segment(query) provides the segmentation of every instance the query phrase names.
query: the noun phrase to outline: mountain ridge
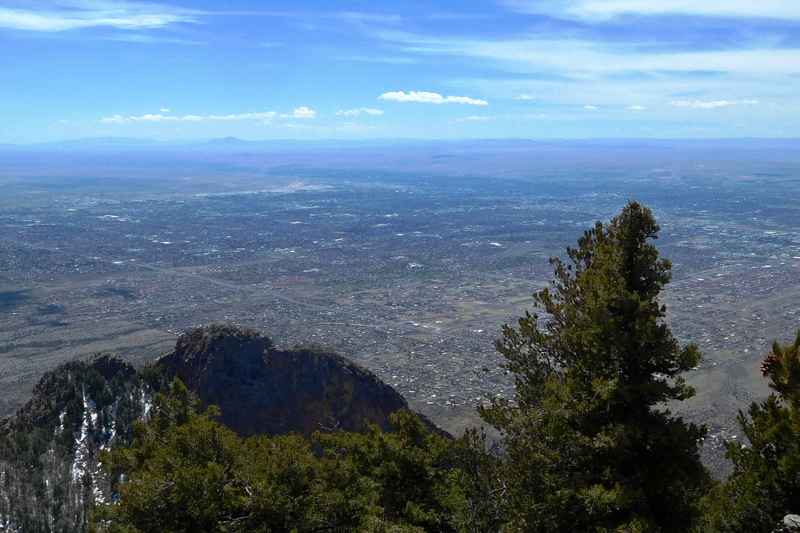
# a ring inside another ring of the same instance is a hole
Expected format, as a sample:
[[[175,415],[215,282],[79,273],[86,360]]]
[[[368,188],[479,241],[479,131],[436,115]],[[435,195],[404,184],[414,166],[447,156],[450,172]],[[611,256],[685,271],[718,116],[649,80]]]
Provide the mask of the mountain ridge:
[[[118,357],[102,353],[90,359],[69,362],[42,376],[31,397],[15,414],[0,420],[0,529],[7,531],[81,531],[87,525],[87,510],[93,503],[106,501],[110,496],[110,484],[100,462],[100,452],[130,442],[136,421],[147,419],[155,394],[165,390],[175,378],[181,379],[203,404],[220,407],[219,421],[242,435],[301,433],[308,436],[315,431],[365,431],[372,423],[385,430],[391,429],[389,414],[410,408],[401,395],[368,371],[334,352],[304,346],[285,350],[276,348],[270,338],[253,330],[219,324],[189,330],[178,338],[175,349],[138,370]],[[444,433],[420,415],[428,426]]]

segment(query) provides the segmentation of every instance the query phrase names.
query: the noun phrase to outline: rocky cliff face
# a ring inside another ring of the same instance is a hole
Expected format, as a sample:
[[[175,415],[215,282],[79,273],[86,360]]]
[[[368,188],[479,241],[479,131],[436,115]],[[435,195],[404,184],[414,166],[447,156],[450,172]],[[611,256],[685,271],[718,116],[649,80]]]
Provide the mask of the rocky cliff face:
[[[153,395],[177,376],[205,403],[220,406],[222,422],[243,435],[297,433],[309,434],[316,430],[337,429],[359,432],[371,423],[390,430],[388,416],[395,411],[408,408],[405,399],[371,373],[333,353],[314,349],[277,350],[269,339],[253,331],[227,326],[211,326],[190,331],[179,338],[174,350],[140,371],[114,357],[102,356],[89,361],[69,363],[45,375],[35,389],[33,398],[14,416],[0,422],[0,531],[67,532],[84,530],[88,505],[98,499],[108,498],[108,484],[98,460],[100,450],[130,442],[135,421],[147,417]]]
[[[277,350],[269,339],[255,332],[223,326],[212,326],[191,331],[180,338],[173,352],[159,360],[156,366],[168,377],[178,377],[207,404],[218,405],[221,410],[223,423],[243,435],[262,434],[280,434],[294,432],[309,434],[317,430],[333,428],[349,431],[361,431],[370,423],[389,429],[388,415],[409,406],[399,394],[371,373],[333,353],[311,349]]]

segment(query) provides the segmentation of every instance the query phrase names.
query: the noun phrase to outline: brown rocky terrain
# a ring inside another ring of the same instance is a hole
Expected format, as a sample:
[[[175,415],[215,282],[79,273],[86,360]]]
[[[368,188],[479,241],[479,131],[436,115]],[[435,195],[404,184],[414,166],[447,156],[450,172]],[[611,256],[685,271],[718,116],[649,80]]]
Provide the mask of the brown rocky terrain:
[[[217,405],[221,410],[221,422],[243,435],[298,433],[308,434],[321,429],[340,429],[348,431],[361,431],[370,423],[389,430],[388,416],[395,411],[408,408],[406,401],[393,389],[370,372],[334,353],[314,348],[299,347],[289,350],[276,349],[269,338],[251,330],[222,325],[215,325],[190,331],[179,338],[174,351],[158,360],[156,365],[167,378],[178,377],[206,404]]]

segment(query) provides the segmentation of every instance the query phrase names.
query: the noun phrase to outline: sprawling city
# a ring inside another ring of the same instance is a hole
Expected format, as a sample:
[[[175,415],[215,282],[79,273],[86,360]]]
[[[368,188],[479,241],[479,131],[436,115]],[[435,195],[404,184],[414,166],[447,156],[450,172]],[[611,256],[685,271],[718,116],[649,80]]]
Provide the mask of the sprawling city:
[[[350,162],[327,161],[323,151],[316,162],[295,163],[291,154],[277,153],[255,163],[237,149],[224,155],[242,166],[235,178],[202,167],[205,156],[139,153],[140,161],[161,160],[168,172],[141,178],[89,176],[101,172],[124,172],[123,168],[88,171],[86,176],[20,179],[4,175],[0,239],[4,412],[9,413],[23,401],[42,372],[72,358],[110,351],[138,363],[170,349],[177,335],[191,327],[213,322],[232,322],[267,332],[283,345],[319,344],[335,349],[367,367],[443,427],[457,432],[478,421],[474,408],[493,396],[509,396],[513,385],[493,347],[504,323],[512,323],[534,304],[530,296],[553,277],[548,258],[561,255],[595,222],[609,219],[630,198],[652,205],[662,229],[659,250],[673,262],[674,279],[666,294],[670,323],[681,340],[698,344],[705,358],[687,377],[702,392],[682,408],[692,419],[709,425],[713,460],[722,460],[721,439],[736,436],[735,414],[768,393],[758,368],[772,341],[788,336],[800,318],[800,216],[795,200],[800,195],[799,158],[778,145],[735,156],[736,146],[700,145],[696,160],[686,161],[673,155],[681,143],[653,143],[643,147],[609,146],[631,161],[621,172],[597,156],[598,148],[577,143],[508,143],[470,156],[473,176],[465,168],[467,146],[409,146],[396,149],[415,170],[394,173],[364,150],[349,148],[348,155],[366,168],[347,169]],[[505,155],[510,159],[506,177],[492,177],[490,167]],[[86,156],[88,166],[115,159],[114,152]],[[172,176],[181,161],[188,161],[188,176]],[[536,161],[539,153],[551,154],[546,165]],[[585,170],[574,169],[577,160],[593,165]]]

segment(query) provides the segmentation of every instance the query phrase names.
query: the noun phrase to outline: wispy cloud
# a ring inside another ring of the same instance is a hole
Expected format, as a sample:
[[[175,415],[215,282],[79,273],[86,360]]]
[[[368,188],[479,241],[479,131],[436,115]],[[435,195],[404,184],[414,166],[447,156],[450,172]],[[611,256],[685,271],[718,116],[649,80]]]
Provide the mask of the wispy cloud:
[[[403,16],[398,14],[363,11],[334,10],[330,11],[320,10],[281,10],[259,9],[224,9],[203,12],[209,15],[245,17],[258,17],[291,20],[295,22],[302,21],[313,21],[310,27],[314,27],[318,21],[328,21],[345,22],[357,25],[383,24],[388,25],[399,24],[406,20]]]
[[[487,106],[489,101],[465,96],[445,96],[439,93],[423,91],[390,91],[379,96],[380,100],[409,103],[446,104],[459,104],[479,106]]]
[[[469,116],[457,118],[453,121],[460,123],[469,122],[482,122],[493,121],[498,117],[483,115],[472,115]]]
[[[544,113],[512,113],[510,114],[488,115],[471,115],[454,119],[453,122],[458,123],[481,123],[498,121],[509,122],[515,122],[537,120],[552,118]]]
[[[320,14],[317,16],[332,18],[350,22],[369,23],[380,23],[389,24],[402,22],[404,19],[401,15],[392,14],[365,12],[342,11],[328,14]]]
[[[375,63],[394,64],[398,65],[405,64],[413,64],[418,62],[418,59],[406,56],[372,55],[352,55],[348,56],[340,56],[337,60],[342,61],[364,63]]]
[[[274,111],[266,111],[226,114],[192,114],[176,115],[170,114],[170,108],[161,108],[158,113],[150,113],[139,115],[128,115],[116,114],[101,118],[100,123],[111,124],[154,123],[167,122],[199,123],[204,122],[236,122],[253,121],[270,122],[276,119],[298,119],[303,120],[312,119],[317,116],[316,110],[307,106],[300,106],[287,113],[281,113]]]
[[[503,3],[515,11],[534,14],[544,14],[563,17],[589,19],[606,19],[626,15],[692,15],[721,17],[778,18],[800,19],[800,3],[792,0],[608,0],[507,0]]]
[[[737,43],[738,48],[686,49],[639,47],[636,39],[620,38],[611,40],[593,39],[588,35],[570,39],[550,39],[537,36],[496,36],[490,37],[417,33],[383,30],[372,35],[400,52],[445,61],[447,57],[454,57],[477,68],[491,68],[508,74],[504,76],[462,77],[448,80],[448,85],[462,94],[472,91],[497,99],[533,100],[539,106],[569,106],[580,109],[590,95],[593,104],[607,111],[628,108],[631,101],[665,118],[672,101],[717,101],[720,93],[742,95],[742,100],[753,93],[771,101],[787,103],[796,101],[796,76],[800,69],[800,46],[784,46],[762,39]],[[719,73],[714,76],[695,76],[698,71]],[[740,112],[745,112],[745,105],[739,105]]]
[[[150,123],[167,122],[188,122],[192,123],[203,122],[224,122],[247,121],[270,121],[276,117],[279,113],[273,111],[261,112],[255,112],[221,115],[210,114],[202,115],[168,115],[166,110],[160,113],[154,114],[132,115],[125,115],[117,114],[101,118],[100,122],[107,124]]]
[[[631,105],[626,108],[626,109],[632,111],[643,111],[647,109],[645,106],[639,105]]]
[[[357,117],[362,115],[377,116],[383,115],[384,111],[380,109],[363,107],[361,108],[352,109],[344,110],[340,110],[336,112],[336,116],[345,117]]]
[[[698,100],[676,100],[671,102],[671,105],[675,107],[697,109],[714,109],[745,105],[758,105],[760,100],[750,99],[746,99],[744,100],[712,100],[708,101]]]
[[[194,46],[199,46],[207,44],[202,41],[180,38],[159,36],[147,34],[129,33],[119,33],[119,34],[106,37],[102,40],[140,44],[168,44]]]
[[[0,7],[0,28],[41,32],[58,32],[97,27],[104,27],[122,30],[136,30],[157,29],[180,23],[198,23],[196,11],[159,4],[127,1],[102,0],[95,2],[83,0],[66,0],[44,4],[36,1],[19,4],[20,7]]]
[[[312,119],[316,117],[317,113],[314,109],[306,106],[301,106],[294,109],[292,113],[288,115],[283,115],[284,118],[309,119]]]
[[[585,110],[594,111],[599,110],[599,107],[594,105],[584,105],[583,108]]]
[[[488,39],[432,36],[396,31],[382,31],[375,34],[379,38],[398,47],[408,53],[468,57],[483,61],[495,60],[510,70],[541,75],[545,73],[558,73],[563,77],[584,78],[591,76],[644,72],[663,76],[669,73],[689,73],[699,70],[730,73],[761,74],[790,74],[798,72],[800,63],[800,48],[770,48],[767,43],[744,43],[741,49],[653,52],[638,50],[628,43],[607,43],[584,39],[507,38]]]
[[[349,121],[338,124],[334,127],[334,131],[339,131],[353,133],[357,133],[371,131],[375,130],[377,128],[375,126]]]

